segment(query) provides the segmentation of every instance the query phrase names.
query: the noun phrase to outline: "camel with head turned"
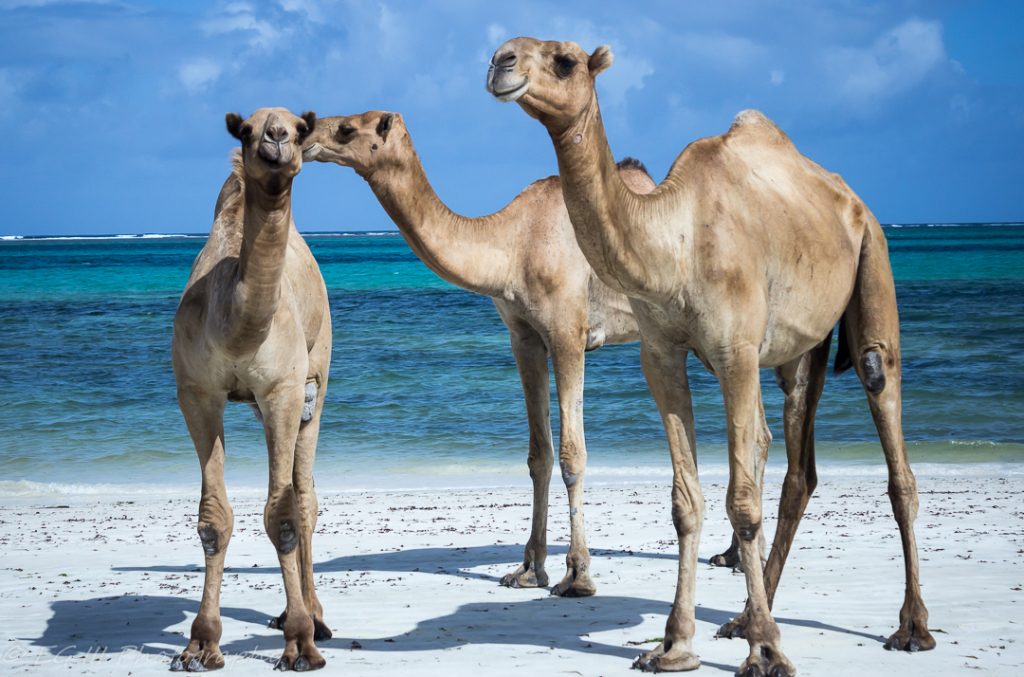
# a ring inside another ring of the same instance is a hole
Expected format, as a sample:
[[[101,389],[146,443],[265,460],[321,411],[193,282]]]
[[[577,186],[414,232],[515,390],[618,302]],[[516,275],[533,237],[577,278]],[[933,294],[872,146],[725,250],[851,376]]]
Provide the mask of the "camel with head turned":
[[[265,429],[269,463],[269,493],[263,518],[266,530],[277,551],[287,596],[286,611],[277,622],[284,631],[285,647],[276,669],[303,671],[321,667],[326,663],[313,641],[330,637],[313,584],[311,540],[318,512],[312,470],[330,363],[332,332],[326,290],[317,265],[291,218],[291,186],[302,165],[301,146],[317,120],[311,112],[298,117],[283,108],[260,109],[247,119],[229,113],[226,127],[242,144],[234,159],[234,169],[222,187],[210,236],[195,261],[175,317],[172,354],[179,403],[199,458],[203,481],[197,526],[206,561],[204,592],[187,647],[171,664],[174,671],[201,671],[223,667],[219,597],[226,550],[234,527],[224,481],[223,413],[227,400],[253,403]]]
[[[599,281],[575,241],[557,176],[533,182],[499,212],[471,219],[452,212],[437,195],[428,181],[401,114],[374,110],[360,115],[322,118],[306,143],[305,161],[331,162],[353,168],[369,185],[415,254],[436,274],[459,287],[491,297],[509,334],[524,393],[529,427],[528,465],[533,484],[533,522],[521,565],[501,579],[504,586],[529,588],[549,585],[546,571],[548,496],[553,463],[548,362],[549,356],[554,370],[560,419],[559,463],[569,499],[570,545],[566,560],[566,575],[550,591],[561,596],[585,596],[595,594],[584,527],[583,487],[587,454],[583,422],[584,353],[606,345],[638,340],[637,326],[626,298]],[[615,170],[634,191],[646,192],[655,186],[638,161],[619,162]]]
[[[745,572],[748,601],[744,613],[720,631],[727,636],[746,635],[750,650],[737,675],[792,675],[796,670],[782,651],[779,630],[769,610],[795,531],[815,485],[813,418],[822,389],[833,328],[840,323],[838,369],[852,366],[861,379],[889,469],[889,495],[902,540],[906,585],[899,627],[885,647],[915,651],[934,647],[918,579],[918,558],[913,526],[918,507],[916,484],[907,459],[901,424],[901,372],[897,304],[885,238],[875,217],[843,180],[801,155],[787,136],[766,117],[752,110],[739,114],[726,134],[691,142],[676,159],[663,183],[648,194],[637,193],[620,179],[604,132],[594,78],[613,62],[607,46],[588,54],[575,43],[516,38],[497,48],[488,75],[488,89],[500,100],[516,102],[547,129],[556,152],[566,206],[581,250],[604,283],[629,297],[640,330],[642,367],[666,428],[673,468],[672,515],[679,542],[679,569],[675,599],[661,644],[635,661],[634,668],[651,671],[696,669],[700,662],[693,650],[695,574],[704,503],[697,475],[693,419],[685,358],[691,351],[718,377],[725,405],[730,475],[726,505]],[[757,545],[762,528],[761,494],[755,464],[760,395],[759,367],[773,367],[785,397],[784,423],[788,463],[774,544],[763,572]]]

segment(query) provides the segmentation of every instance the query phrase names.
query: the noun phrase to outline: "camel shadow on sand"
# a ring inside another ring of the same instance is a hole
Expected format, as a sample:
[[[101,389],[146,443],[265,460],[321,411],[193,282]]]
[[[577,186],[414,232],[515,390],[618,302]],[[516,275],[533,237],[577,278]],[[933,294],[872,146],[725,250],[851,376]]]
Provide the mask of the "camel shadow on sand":
[[[581,599],[545,598],[516,601],[514,590],[504,600],[464,604],[451,614],[418,621],[411,631],[386,637],[336,637],[320,644],[323,648],[380,652],[437,650],[477,644],[531,645],[543,649],[554,648],[631,659],[643,650],[639,647],[610,645],[590,638],[603,632],[639,626],[646,616],[666,617],[672,607],[667,601],[604,595]],[[68,656],[133,651],[170,657],[187,643],[185,637],[168,629],[182,623],[198,609],[198,599],[147,595],[128,595],[80,600],[64,600],[51,603],[53,614],[43,635],[31,643],[45,648],[53,655]],[[498,544],[473,547],[425,548],[334,558],[314,567],[320,573],[367,571],[441,574],[497,583],[496,577],[471,571],[480,566],[516,563],[523,549],[520,545]],[[225,654],[246,654],[266,663],[273,659],[251,653],[262,649],[274,653],[284,646],[279,636],[265,634],[270,615],[250,609],[222,607],[222,616],[255,626],[249,637],[229,641],[221,646]],[[776,618],[782,624],[848,634],[880,642],[885,638],[812,620]],[[716,626],[726,622],[739,611],[696,606],[696,619]],[[177,573],[201,571],[199,565],[113,568],[121,572]],[[628,556],[674,559],[675,555],[594,549],[593,556]],[[280,573],[276,567],[246,567],[228,569],[240,575]],[[416,611],[403,605],[394,616],[405,618]],[[732,672],[736,667],[704,662],[705,666]],[[551,556],[565,554],[565,546],[550,547]]]
[[[400,573],[430,573],[498,583],[501,577],[470,570],[485,566],[507,565],[510,572],[521,561],[524,545],[496,544],[486,546],[413,548],[396,551],[339,557],[315,564],[315,573],[341,573],[353,571],[370,571]],[[115,572],[181,573],[202,571],[201,564],[139,567],[113,567]],[[626,550],[613,550],[591,549],[591,557],[638,557],[656,559],[676,560],[676,554],[638,552]],[[549,546],[548,570],[556,582],[561,576],[562,557],[569,550],[563,545]],[[225,573],[281,575],[279,567],[225,567]]]

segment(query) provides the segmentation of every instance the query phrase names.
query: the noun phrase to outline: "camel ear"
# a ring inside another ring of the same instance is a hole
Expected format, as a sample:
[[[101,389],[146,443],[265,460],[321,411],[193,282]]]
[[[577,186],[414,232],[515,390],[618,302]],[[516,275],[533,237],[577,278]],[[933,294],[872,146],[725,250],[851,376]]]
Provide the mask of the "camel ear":
[[[244,120],[238,113],[227,113],[225,117],[226,125],[228,131],[232,136],[241,141],[244,140],[242,132],[242,127]]]
[[[606,45],[602,45],[595,50],[590,57],[588,63],[588,67],[591,77],[595,77],[600,73],[612,65],[613,57],[610,47]]]
[[[376,129],[376,133],[380,136],[383,141],[386,141],[388,134],[391,131],[394,114],[390,113],[384,113],[381,117]]]
[[[301,143],[315,130],[317,119],[315,112],[307,111],[300,116],[305,124],[305,129],[299,128],[299,143]]]

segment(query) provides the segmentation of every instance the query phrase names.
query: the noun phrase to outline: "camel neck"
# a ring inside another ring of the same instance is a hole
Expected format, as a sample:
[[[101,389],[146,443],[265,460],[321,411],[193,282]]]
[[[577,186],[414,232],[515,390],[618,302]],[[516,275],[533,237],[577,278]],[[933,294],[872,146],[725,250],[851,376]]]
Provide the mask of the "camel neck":
[[[503,296],[509,284],[514,256],[514,230],[505,220],[501,212],[478,218],[469,218],[453,212],[440,200],[428,180],[411,142],[406,141],[409,154],[404,162],[379,169],[364,176],[380,202],[416,255],[435,273],[450,283],[471,291],[493,297]]]
[[[278,193],[268,193],[250,180],[245,179],[243,218],[243,235],[238,266],[238,276],[231,313],[233,330],[229,345],[240,353],[261,344],[268,331],[281,295],[281,282],[285,266],[289,235],[292,228],[290,184]]]
[[[579,245],[597,274],[609,286],[627,294],[652,292],[661,285],[650,276],[655,264],[666,257],[661,238],[653,237],[649,218],[656,208],[652,203],[654,196],[634,193],[622,180],[607,140],[595,94],[589,105],[572,124],[560,129],[547,127],[556,151],[564,198]]]

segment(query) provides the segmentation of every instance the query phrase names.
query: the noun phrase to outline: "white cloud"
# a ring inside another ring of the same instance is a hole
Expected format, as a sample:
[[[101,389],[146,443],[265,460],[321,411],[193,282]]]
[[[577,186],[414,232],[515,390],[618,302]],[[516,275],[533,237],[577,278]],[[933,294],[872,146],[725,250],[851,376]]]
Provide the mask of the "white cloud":
[[[183,64],[179,67],[178,74],[179,81],[189,93],[194,94],[204,90],[221,76],[222,68],[211,59],[201,58]]]
[[[784,70],[780,69],[774,69],[770,72],[769,77],[770,83],[777,86],[782,84],[785,80],[785,74]]]
[[[644,80],[655,73],[653,65],[646,59],[627,55],[615,55],[613,66],[597,77],[605,94],[604,102],[611,106],[618,106],[624,104],[631,89],[640,90],[644,88]]]
[[[313,0],[279,0],[280,7],[287,12],[304,14],[309,21],[316,23],[324,23],[324,18],[320,6]]]
[[[505,27],[495,23],[491,23],[487,28],[487,33],[488,43],[496,48],[496,47],[505,42],[508,32]]]
[[[231,4],[225,7],[223,12],[207,19],[200,24],[201,29],[208,35],[220,35],[240,32],[248,34],[248,43],[251,47],[268,48],[278,41],[280,34],[269,22],[257,19],[251,6],[246,3],[240,2]]]
[[[825,51],[826,71],[836,84],[839,96],[849,101],[867,103],[905,91],[917,85],[938,66],[947,60],[939,22],[910,19],[883,34],[868,47],[860,48],[838,47]]]

